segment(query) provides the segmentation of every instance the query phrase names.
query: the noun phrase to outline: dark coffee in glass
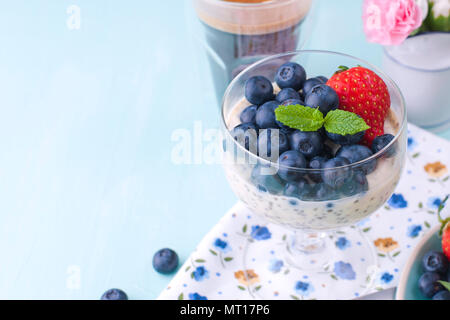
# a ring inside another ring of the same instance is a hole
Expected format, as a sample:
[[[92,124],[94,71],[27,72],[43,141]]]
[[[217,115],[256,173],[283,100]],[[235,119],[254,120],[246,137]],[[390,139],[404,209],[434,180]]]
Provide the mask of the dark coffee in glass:
[[[265,57],[280,53],[292,51],[299,49],[303,43],[301,36],[302,25],[311,7],[312,0],[213,0],[194,0],[196,11],[204,30],[206,47],[216,90],[216,96],[220,100],[231,80],[244,69],[251,64]]]

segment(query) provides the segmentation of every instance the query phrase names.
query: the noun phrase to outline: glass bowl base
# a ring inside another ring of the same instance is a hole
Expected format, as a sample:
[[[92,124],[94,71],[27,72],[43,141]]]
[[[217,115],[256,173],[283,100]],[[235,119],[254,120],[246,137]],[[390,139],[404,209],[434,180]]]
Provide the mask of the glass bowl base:
[[[247,241],[243,257],[244,273],[245,278],[240,289],[248,291],[251,298],[267,300],[274,299],[290,300],[315,299],[353,299],[367,294],[376,287],[376,277],[379,273],[377,254],[372,244],[358,227],[348,227],[332,233],[324,234],[305,234],[297,233],[291,235],[280,226],[269,225],[273,235],[281,240],[274,245],[269,246],[263,241]]]

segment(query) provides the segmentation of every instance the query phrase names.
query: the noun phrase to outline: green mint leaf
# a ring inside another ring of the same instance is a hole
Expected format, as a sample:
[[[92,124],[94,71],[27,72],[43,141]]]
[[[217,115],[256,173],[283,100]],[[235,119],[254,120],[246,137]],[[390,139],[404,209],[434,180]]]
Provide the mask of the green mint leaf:
[[[370,128],[363,119],[354,113],[342,110],[334,110],[329,112],[325,118],[325,128],[327,132],[343,135],[352,135]]]
[[[443,281],[439,281],[449,292],[450,290],[450,283],[448,282]]]
[[[282,106],[278,107],[275,111],[276,118],[278,121],[291,128],[296,129],[303,131],[317,131],[322,127],[324,122],[324,118],[322,112],[320,112],[318,108],[316,109],[300,105],[290,105],[286,106]]]

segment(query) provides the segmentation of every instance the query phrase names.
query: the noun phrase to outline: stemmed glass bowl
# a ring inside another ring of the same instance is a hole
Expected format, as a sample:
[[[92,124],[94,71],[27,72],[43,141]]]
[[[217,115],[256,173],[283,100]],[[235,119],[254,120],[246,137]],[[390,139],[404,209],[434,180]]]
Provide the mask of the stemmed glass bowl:
[[[280,240],[283,244],[277,252],[283,264],[304,277],[327,274],[332,275],[333,265],[338,261],[346,263],[351,261],[353,271],[359,275],[345,290],[350,295],[363,287],[369,291],[368,278],[373,277],[378,264],[377,257],[372,244],[366,238],[359,225],[389,199],[397,185],[404,167],[407,141],[407,128],[405,104],[400,90],[392,80],[377,68],[362,60],[345,54],[323,51],[303,50],[273,56],[260,61],[247,68],[232,81],[224,96],[222,106],[222,124],[224,139],[224,167],[227,178],[232,189],[242,203],[255,214],[263,218],[265,222],[272,224],[271,228],[286,229],[290,235]],[[246,80],[259,74],[273,80],[279,67],[286,61],[297,62],[304,67],[309,77],[323,76],[331,77],[341,65],[350,67],[361,66],[370,69],[380,76],[387,85],[391,100],[391,107],[385,125],[385,133],[390,133],[396,137],[382,150],[370,157],[359,162],[337,168],[315,170],[283,167],[278,164],[277,159],[257,156],[251,146],[245,147],[243,141],[237,141],[231,133],[232,129],[240,123],[239,116],[241,111],[251,103],[246,101],[244,93]],[[347,185],[325,192],[317,192],[321,187],[320,177],[324,175],[350,178],[365,171],[368,185],[363,188],[355,189]],[[244,264],[247,269],[254,269],[269,264],[273,251],[260,242],[248,243]],[[308,180],[308,192],[299,191],[297,195],[285,195],[286,182],[277,174],[287,170],[294,175]],[[338,249],[336,243],[340,235],[345,235],[346,240],[358,245],[358,250],[351,253]],[[259,296],[273,298],[267,292],[259,291]],[[293,281],[287,277],[277,281]],[[340,296],[346,296],[344,292]]]

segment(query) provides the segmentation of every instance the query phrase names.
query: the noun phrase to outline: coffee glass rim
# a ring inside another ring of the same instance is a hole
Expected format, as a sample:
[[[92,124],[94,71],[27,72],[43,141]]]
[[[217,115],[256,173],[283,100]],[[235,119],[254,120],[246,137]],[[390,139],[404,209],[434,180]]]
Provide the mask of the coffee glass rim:
[[[304,1],[302,0],[268,0],[260,2],[249,3],[239,2],[220,0],[200,0],[202,1],[212,3],[217,6],[230,7],[255,7],[272,6],[274,7],[300,1]]]

